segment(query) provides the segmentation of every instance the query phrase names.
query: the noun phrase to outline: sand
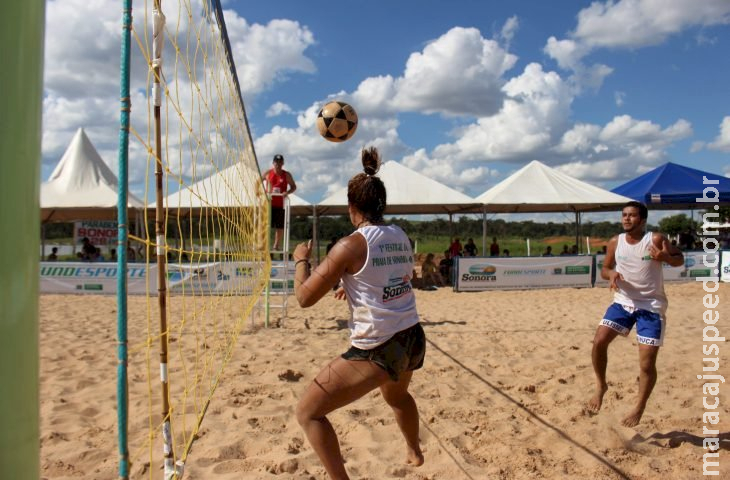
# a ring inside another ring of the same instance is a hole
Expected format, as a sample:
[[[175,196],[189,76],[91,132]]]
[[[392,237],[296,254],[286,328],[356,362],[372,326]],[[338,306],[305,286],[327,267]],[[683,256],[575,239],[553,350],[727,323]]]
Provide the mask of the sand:
[[[389,409],[376,391],[328,416],[338,432],[350,478],[429,480],[549,478],[562,479],[686,479],[702,477],[702,396],[702,327],[702,285],[694,283],[666,285],[670,303],[666,339],[658,359],[659,380],[640,425],[630,429],[619,423],[634,403],[637,394],[638,356],[634,335],[616,340],[609,351],[608,390],[601,413],[592,416],[583,408],[595,385],[590,356],[595,326],[612,299],[606,288],[456,293],[448,289],[417,291],[417,302],[429,343],[425,366],[415,374],[411,390],[419,406],[425,464],[417,468],[404,465],[404,443]],[[328,296],[309,310],[290,305],[288,317],[269,329],[246,325],[186,463],[185,479],[323,479],[327,477],[294,418],[296,398],[324,364],[347,348],[346,305]],[[112,297],[44,295],[40,296],[41,401],[41,477],[47,479],[114,479],[118,472],[116,392],[116,301]],[[722,439],[720,470],[725,479],[730,477],[730,385],[724,384],[719,395]],[[159,454],[155,459],[134,460],[133,478],[161,478]],[[718,330],[730,338],[730,294],[723,284],[720,294]],[[130,405],[135,408],[146,401],[146,380],[138,377],[130,379]],[[730,377],[730,344],[720,343],[720,371]],[[146,299],[132,297],[129,302],[130,317],[145,311]],[[146,419],[130,418],[130,438],[144,431]]]

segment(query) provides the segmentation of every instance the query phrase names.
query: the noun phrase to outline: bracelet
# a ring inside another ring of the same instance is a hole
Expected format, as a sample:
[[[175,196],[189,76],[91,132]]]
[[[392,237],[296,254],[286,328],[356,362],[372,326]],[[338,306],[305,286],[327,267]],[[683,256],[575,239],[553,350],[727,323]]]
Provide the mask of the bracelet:
[[[295,269],[297,265],[298,266],[299,263],[304,262],[308,265],[307,266],[311,268],[311,264],[309,263],[309,259],[300,259],[295,262]]]

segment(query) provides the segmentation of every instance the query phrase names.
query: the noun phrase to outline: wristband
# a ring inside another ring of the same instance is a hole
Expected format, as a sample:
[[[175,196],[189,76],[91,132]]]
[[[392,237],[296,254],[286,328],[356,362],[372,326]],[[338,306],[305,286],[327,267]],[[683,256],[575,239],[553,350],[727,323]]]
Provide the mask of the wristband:
[[[309,262],[309,259],[300,259],[295,262],[295,269],[297,265],[298,266],[299,263],[304,262],[306,263],[308,267],[312,267],[311,266]]]

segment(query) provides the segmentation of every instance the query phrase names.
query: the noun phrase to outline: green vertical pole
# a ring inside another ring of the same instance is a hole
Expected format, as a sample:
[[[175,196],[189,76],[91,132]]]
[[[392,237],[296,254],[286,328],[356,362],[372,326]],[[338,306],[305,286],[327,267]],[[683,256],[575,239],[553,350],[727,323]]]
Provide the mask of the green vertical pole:
[[[32,479],[40,477],[39,443],[39,381],[38,302],[40,231],[39,193],[43,75],[44,2],[40,0],[6,2],[0,19],[0,44],[3,50],[3,65],[0,71],[0,183],[0,229],[3,233],[3,244],[0,250],[0,264],[6,273],[0,293],[0,378],[2,382],[0,404],[0,479]]]

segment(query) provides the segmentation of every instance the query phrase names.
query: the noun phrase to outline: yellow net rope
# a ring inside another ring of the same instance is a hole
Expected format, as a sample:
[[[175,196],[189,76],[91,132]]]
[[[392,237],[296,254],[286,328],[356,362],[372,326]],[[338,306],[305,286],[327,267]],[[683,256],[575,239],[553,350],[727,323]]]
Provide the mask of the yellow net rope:
[[[147,158],[145,203],[149,206],[137,234],[130,236],[129,254],[146,263],[147,305],[145,318],[129,317],[129,444],[132,478],[180,478],[182,468],[240,333],[267,284],[270,268],[266,237],[268,230],[268,209],[245,112],[222,25],[221,11],[218,2],[173,0],[135,2],[132,35],[132,88],[137,90],[133,100],[130,133],[130,166],[140,165],[142,156]],[[146,108],[137,100],[143,97]],[[158,469],[164,458],[164,470]]]

